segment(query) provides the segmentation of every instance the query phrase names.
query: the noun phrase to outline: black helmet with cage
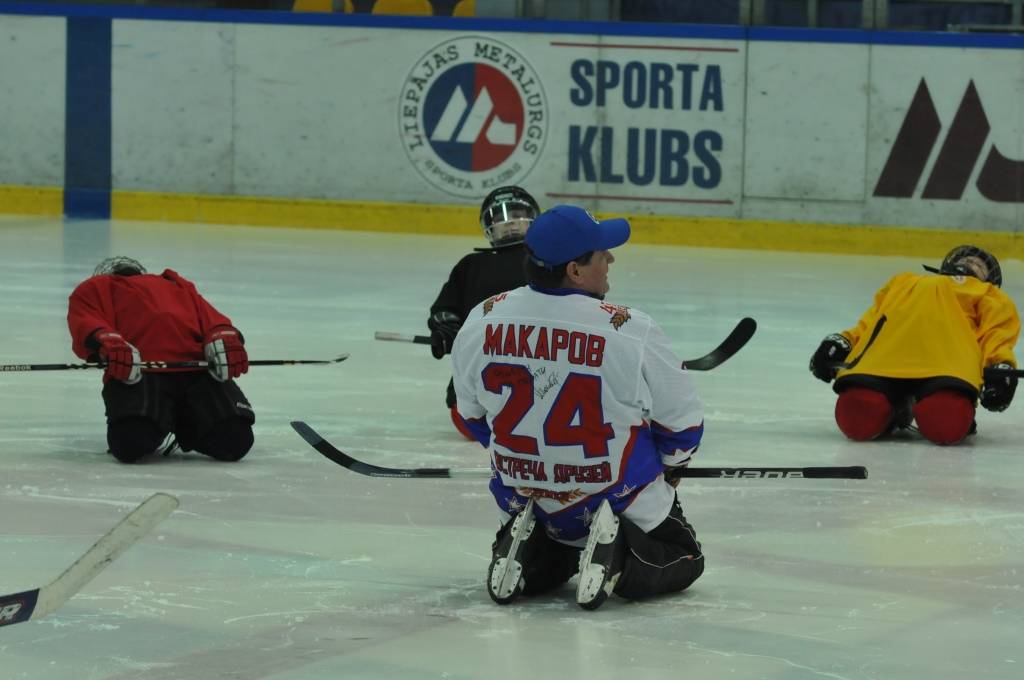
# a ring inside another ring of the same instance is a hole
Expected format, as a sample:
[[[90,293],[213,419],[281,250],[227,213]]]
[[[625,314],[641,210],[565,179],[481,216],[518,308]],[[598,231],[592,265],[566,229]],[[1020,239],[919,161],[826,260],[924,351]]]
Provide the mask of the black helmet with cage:
[[[946,275],[971,276],[1001,288],[1002,282],[1001,268],[997,259],[989,252],[981,248],[971,245],[963,245],[953,248],[946,256],[938,269],[925,265],[926,270]]]
[[[491,191],[482,202],[480,213],[480,222],[485,235],[492,247],[506,246],[522,242],[530,223],[540,214],[539,204],[527,191],[517,186],[504,186]]]
[[[98,264],[93,272],[93,276],[104,275],[116,275],[129,276],[133,275],[146,274],[147,270],[136,260],[132,258],[124,256],[114,256],[105,259]]]

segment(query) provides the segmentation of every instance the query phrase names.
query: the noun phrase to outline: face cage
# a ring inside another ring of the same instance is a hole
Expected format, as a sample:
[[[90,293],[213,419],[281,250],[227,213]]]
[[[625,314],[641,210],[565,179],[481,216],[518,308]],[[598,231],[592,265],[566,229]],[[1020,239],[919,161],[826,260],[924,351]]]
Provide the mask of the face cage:
[[[93,276],[113,274],[119,274],[127,272],[134,274],[146,274],[147,272],[144,266],[136,260],[132,258],[124,256],[115,256],[106,259],[99,263],[93,272]]]
[[[505,222],[495,224],[484,229],[486,237],[493,247],[494,246],[523,241],[526,233],[533,219],[512,219]]]
[[[536,212],[532,206],[524,201],[513,199],[492,204],[481,214],[481,225],[488,241],[493,245],[511,241],[517,241],[522,240],[530,224],[536,216]]]
[[[982,281],[1001,287],[1002,279],[1000,266],[993,256],[982,250],[974,247],[959,248],[948,256],[942,264],[940,271],[946,274],[956,274],[972,276]],[[981,266],[985,273],[984,277],[978,275],[976,268],[963,263],[972,262]]]

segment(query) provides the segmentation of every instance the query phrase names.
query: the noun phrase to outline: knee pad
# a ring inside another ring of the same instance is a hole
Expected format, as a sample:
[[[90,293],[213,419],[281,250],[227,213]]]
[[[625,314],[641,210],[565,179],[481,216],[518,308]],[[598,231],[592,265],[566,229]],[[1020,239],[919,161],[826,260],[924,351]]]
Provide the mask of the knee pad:
[[[254,437],[251,424],[240,417],[219,422],[211,429],[195,449],[201,453],[221,461],[232,462],[238,461],[246,455],[254,443]]]
[[[108,424],[107,439],[110,452],[118,461],[125,463],[133,463],[154,452],[162,442],[167,433],[154,422],[146,418],[127,418]]]
[[[917,401],[913,408],[916,423],[921,434],[934,443],[942,445],[950,445],[959,443],[969,434],[975,415],[975,406],[973,400],[964,394],[954,390],[940,390]]]
[[[888,431],[894,416],[894,408],[886,395],[879,391],[861,387],[850,387],[840,394],[836,403],[835,414],[837,425],[844,435],[855,441],[869,441],[875,439]]]

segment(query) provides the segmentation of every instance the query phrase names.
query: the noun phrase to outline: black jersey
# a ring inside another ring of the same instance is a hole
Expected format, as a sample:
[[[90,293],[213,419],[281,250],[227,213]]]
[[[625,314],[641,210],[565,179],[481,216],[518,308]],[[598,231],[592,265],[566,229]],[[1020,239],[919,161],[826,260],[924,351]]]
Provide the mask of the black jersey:
[[[439,311],[450,311],[464,320],[476,305],[494,295],[523,286],[526,282],[523,263],[527,249],[522,242],[492,249],[479,249],[463,257],[453,268],[447,281],[430,309],[431,316]],[[450,380],[446,392],[446,404],[450,409],[455,403],[456,399],[453,385]]]
[[[431,316],[439,311],[449,311],[458,315],[460,319],[465,319],[470,311],[478,304],[493,295],[520,287],[526,283],[523,265],[526,250],[522,242],[513,245],[492,249],[480,249],[463,257],[453,268],[447,281],[430,309]]]

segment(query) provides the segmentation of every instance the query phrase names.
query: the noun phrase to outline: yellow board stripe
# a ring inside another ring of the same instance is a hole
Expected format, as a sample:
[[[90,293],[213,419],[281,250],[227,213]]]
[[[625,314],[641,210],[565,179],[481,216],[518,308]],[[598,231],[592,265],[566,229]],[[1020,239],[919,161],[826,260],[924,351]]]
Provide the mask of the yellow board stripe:
[[[6,185],[0,185],[0,213],[27,215],[50,215],[59,216],[63,214],[63,189],[56,187],[41,187]]]
[[[112,193],[112,215],[114,219],[407,233],[481,236],[476,206],[464,206],[301,199],[116,191]],[[683,246],[853,254],[941,257],[953,246],[968,242],[989,249],[1000,258],[1024,259],[1024,235],[1015,233],[752,220],[647,215],[629,217],[632,228],[631,242]],[[62,192],[59,188],[0,186],[0,213],[56,215],[62,214]]]
[[[1024,236],[1011,233],[773,221],[667,216],[631,216],[632,242],[639,243],[724,248],[877,255],[944,256],[955,244],[972,243],[991,250],[997,257],[1024,259]],[[477,208],[463,206],[176,194],[115,191],[112,196],[112,217],[125,219],[410,233],[460,235],[480,235]]]

